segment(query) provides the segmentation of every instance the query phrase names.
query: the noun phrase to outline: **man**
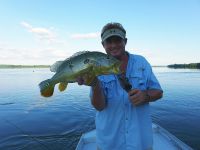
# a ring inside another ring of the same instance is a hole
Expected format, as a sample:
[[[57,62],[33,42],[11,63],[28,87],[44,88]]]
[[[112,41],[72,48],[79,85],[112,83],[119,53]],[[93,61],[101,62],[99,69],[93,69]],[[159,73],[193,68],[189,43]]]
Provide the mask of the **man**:
[[[158,81],[153,73],[150,65],[144,57],[138,55],[134,55],[129,53],[125,50],[126,42],[127,44],[126,32],[122,25],[118,23],[107,23],[103,28],[101,34],[102,44],[107,54],[114,56],[116,58],[122,62],[121,68],[129,82],[132,86],[132,89],[127,92],[123,89],[120,83],[117,75],[104,75],[100,76],[94,80],[91,86],[91,102],[97,111],[96,116],[96,134],[97,150],[151,150],[153,143],[152,125],[149,107],[149,102],[157,100],[161,98],[163,92]],[[81,77],[78,81],[79,84],[84,84],[84,78],[88,77]]]

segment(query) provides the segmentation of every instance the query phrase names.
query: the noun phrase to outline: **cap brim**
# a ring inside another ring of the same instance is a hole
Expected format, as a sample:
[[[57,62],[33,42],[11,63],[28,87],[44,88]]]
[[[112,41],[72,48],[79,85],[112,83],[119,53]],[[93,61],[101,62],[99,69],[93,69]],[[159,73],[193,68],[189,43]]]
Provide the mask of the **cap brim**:
[[[107,39],[112,36],[117,36],[123,39],[125,39],[126,35],[124,32],[119,29],[114,29],[116,28],[112,29],[109,29],[102,34],[101,39],[102,37],[102,42],[103,42]]]
[[[103,42],[107,39],[113,36],[116,36],[121,38],[124,39],[125,37],[119,34],[110,34],[106,36],[102,39],[102,43]]]

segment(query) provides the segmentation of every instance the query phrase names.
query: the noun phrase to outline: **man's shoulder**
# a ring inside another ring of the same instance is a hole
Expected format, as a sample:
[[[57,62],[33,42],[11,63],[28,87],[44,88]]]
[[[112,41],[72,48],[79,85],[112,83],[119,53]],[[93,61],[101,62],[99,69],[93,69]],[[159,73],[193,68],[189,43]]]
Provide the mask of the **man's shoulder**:
[[[142,63],[140,62],[146,63],[147,61],[145,57],[141,55],[135,54],[129,54],[131,59],[130,60],[134,62],[137,62]]]

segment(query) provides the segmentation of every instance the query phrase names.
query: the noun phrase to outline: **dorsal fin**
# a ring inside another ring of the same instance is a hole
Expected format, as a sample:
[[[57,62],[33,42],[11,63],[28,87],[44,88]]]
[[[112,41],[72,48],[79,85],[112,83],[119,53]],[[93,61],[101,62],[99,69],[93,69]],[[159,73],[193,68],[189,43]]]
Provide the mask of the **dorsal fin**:
[[[80,55],[83,54],[90,52],[91,51],[80,51],[75,53],[70,57],[75,57]]]
[[[89,51],[80,51],[75,53],[71,56],[69,57],[64,61],[67,61],[77,56],[91,52]]]
[[[57,61],[52,65],[50,67],[50,71],[53,72],[57,72],[60,66],[62,65],[63,61]]]

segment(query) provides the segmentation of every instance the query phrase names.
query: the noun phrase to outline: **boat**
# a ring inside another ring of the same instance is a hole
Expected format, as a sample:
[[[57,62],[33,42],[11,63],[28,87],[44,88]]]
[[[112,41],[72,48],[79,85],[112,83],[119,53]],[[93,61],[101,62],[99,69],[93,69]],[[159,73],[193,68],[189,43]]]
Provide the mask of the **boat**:
[[[153,136],[154,141],[153,146],[153,150],[193,150],[192,148],[180,140],[165,129],[158,125],[159,124],[153,123],[152,122]],[[93,130],[88,132],[82,135],[77,145],[76,150],[96,150],[96,131],[95,129]]]

